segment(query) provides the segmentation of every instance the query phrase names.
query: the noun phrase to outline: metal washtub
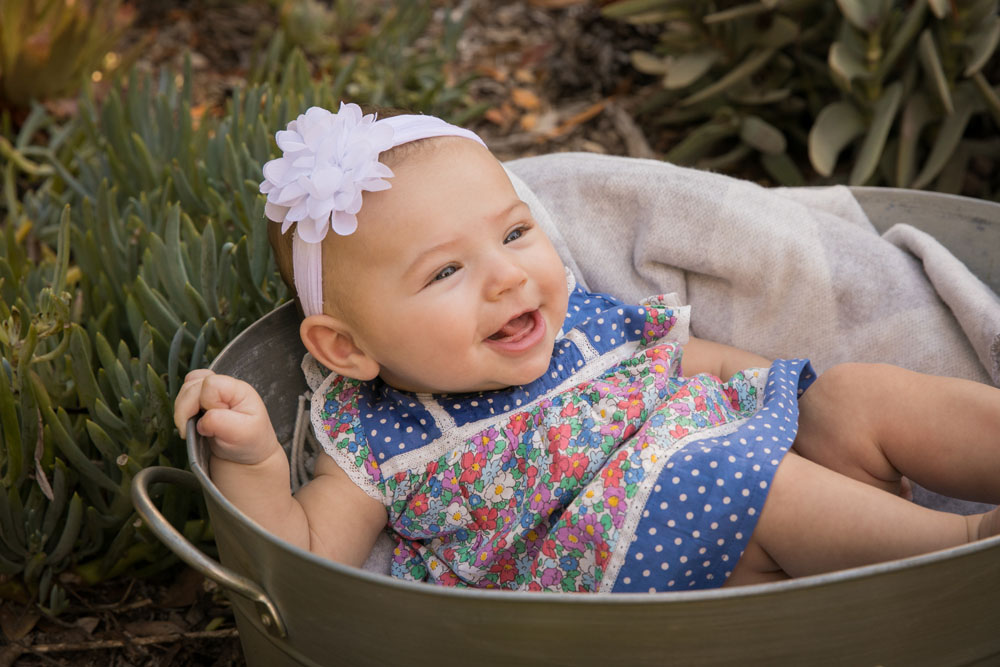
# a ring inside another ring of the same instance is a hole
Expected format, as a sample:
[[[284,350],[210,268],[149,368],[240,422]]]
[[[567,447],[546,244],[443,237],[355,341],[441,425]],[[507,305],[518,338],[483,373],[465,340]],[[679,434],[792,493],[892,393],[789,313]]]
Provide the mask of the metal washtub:
[[[133,500],[148,527],[184,561],[225,588],[232,601],[248,665],[536,665],[1000,665],[1000,537],[917,557],[777,583],[740,588],[676,593],[598,595],[454,590],[396,580],[381,574],[335,564],[278,540],[254,525],[221,495],[208,475],[208,446],[189,425],[187,443],[191,472],[159,467],[143,470],[133,481]],[[996,292],[1000,292],[1000,204],[936,193],[865,187],[851,189],[880,232],[897,222],[908,222],[934,235]],[[264,397],[281,441],[289,440],[298,395],[307,388],[298,367],[302,353],[294,304],[283,305],[245,330],[215,359],[212,369],[250,381]],[[222,563],[198,551],[165,521],[152,502],[151,491],[160,482],[199,488],[206,499]],[[290,369],[283,377],[273,372],[278,368]]]

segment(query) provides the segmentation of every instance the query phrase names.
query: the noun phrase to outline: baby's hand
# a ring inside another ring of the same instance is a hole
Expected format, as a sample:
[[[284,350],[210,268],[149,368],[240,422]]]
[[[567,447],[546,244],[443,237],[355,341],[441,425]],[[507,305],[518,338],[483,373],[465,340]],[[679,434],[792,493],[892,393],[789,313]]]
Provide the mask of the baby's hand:
[[[264,461],[280,447],[262,400],[256,391],[247,383],[228,376],[218,375],[206,369],[199,369],[189,373],[175,400],[174,421],[182,436],[186,433],[186,423],[201,410],[206,411],[197,423],[197,429],[200,434],[211,439],[212,452],[214,456],[237,463],[253,465]]]

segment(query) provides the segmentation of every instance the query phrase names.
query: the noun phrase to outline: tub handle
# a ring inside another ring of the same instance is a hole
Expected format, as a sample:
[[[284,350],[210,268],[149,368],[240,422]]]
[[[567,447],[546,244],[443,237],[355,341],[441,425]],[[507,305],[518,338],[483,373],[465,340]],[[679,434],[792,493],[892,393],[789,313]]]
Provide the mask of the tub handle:
[[[284,639],[288,633],[275,605],[263,589],[250,579],[236,573],[203,553],[193,545],[164,518],[152,501],[149,490],[153,484],[162,483],[176,484],[200,490],[196,477],[191,472],[170,467],[154,466],[143,469],[133,478],[131,486],[131,497],[134,507],[155,536],[183,561],[197,571],[224,588],[253,602],[260,622],[270,635]]]

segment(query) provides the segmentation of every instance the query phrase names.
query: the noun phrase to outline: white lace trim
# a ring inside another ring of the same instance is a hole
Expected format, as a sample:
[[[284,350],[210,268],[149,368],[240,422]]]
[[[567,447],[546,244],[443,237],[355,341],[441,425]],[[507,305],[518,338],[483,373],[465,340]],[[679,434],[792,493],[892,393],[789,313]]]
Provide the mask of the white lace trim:
[[[310,419],[316,438],[324,450],[358,487],[369,496],[383,504],[387,502],[386,497],[379,485],[375,484],[364,468],[355,465],[354,458],[350,453],[339,450],[333,443],[324,428],[324,422],[320,415],[324,404],[326,395],[332,383],[338,376],[334,373],[330,373],[314,392],[311,402],[310,411]],[[383,481],[385,477],[384,470],[382,476]]]
[[[654,298],[662,304],[673,309],[683,308],[685,306],[676,292],[671,292],[660,295]],[[654,299],[650,299],[645,303],[652,303]]]
[[[658,451],[653,453],[662,453],[662,458],[647,470],[632,501],[635,511],[630,511],[619,531],[618,537],[599,587],[599,592],[610,592],[617,580],[618,573],[624,564],[632,542],[631,538],[634,534],[642,518],[642,510],[646,505],[654,487],[658,482],[663,469],[674,454],[690,442],[726,435],[733,432],[753,418],[762,409],[769,369],[746,369],[762,371],[747,380],[758,390],[755,411],[747,417],[714,427],[696,432],[666,445],[657,442]]]
[[[573,329],[565,334],[564,339],[572,342],[580,352],[583,357],[585,364],[587,364],[601,356],[591,343],[588,337],[581,331],[577,329]]]
[[[317,361],[308,351],[303,357],[300,366],[310,390],[314,392],[323,384],[330,372]]]
[[[675,324],[671,328],[667,335],[658,340],[657,343],[664,342],[676,343],[681,345],[685,345],[689,342],[690,336],[690,328],[691,306],[673,305],[673,303],[679,301],[676,293],[670,293],[661,297],[663,305],[670,308],[676,318]]]
[[[575,291],[577,284],[577,280],[575,275],[569,267],[564,265],[564,270],[566,278],[568,293],[571,294]],[[565,331],[561,326],[555,338],[556,342],[557,342],[565,337]]]
[[[434,420],[438,428],[442,432],[446,432],[455,427],[455,421],[439,402],[429,394],[417,394],[418,400],[428,412]]]

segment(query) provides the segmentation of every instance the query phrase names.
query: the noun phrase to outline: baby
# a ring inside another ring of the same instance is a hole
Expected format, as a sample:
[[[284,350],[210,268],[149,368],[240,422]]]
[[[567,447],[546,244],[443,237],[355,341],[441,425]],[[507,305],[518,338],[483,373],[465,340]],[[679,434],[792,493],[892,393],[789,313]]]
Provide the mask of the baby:
[[[894,559],[958,545],[1000,533],[1000,510],[967,517],[930,510],[903,499],[906,478],[946,495],[1000,503],[1000,390],[966,380],[923,375],[892,366],[849,364],[833,367],[817,378],[806,360],[774,360],[688,335],[689,309],[661,295],[635,306],[578,287],[501,166],[476,135],[429,116],[365,116],[356,105],[342,105],[337,114],[313,107],[276,136],[284,156],[263,166],[271,234],[282,276],[296,292],[304,313],[299,335],[312,358],[327,370],[315,377],[311,420],[326,453],[317,458],[313,480],[293,496],[289,488],[289,465],[258,394],[245,382],[198,369],[188,375],[174,405],[179,430],[202,410],[196,430],[211,441],[211,478],[225,496],[263,528],[291,543],[340,563],[360,566],[386,526],[396,540],[392,575],[446,585],[568,591],[670,591],[771,581]]]

